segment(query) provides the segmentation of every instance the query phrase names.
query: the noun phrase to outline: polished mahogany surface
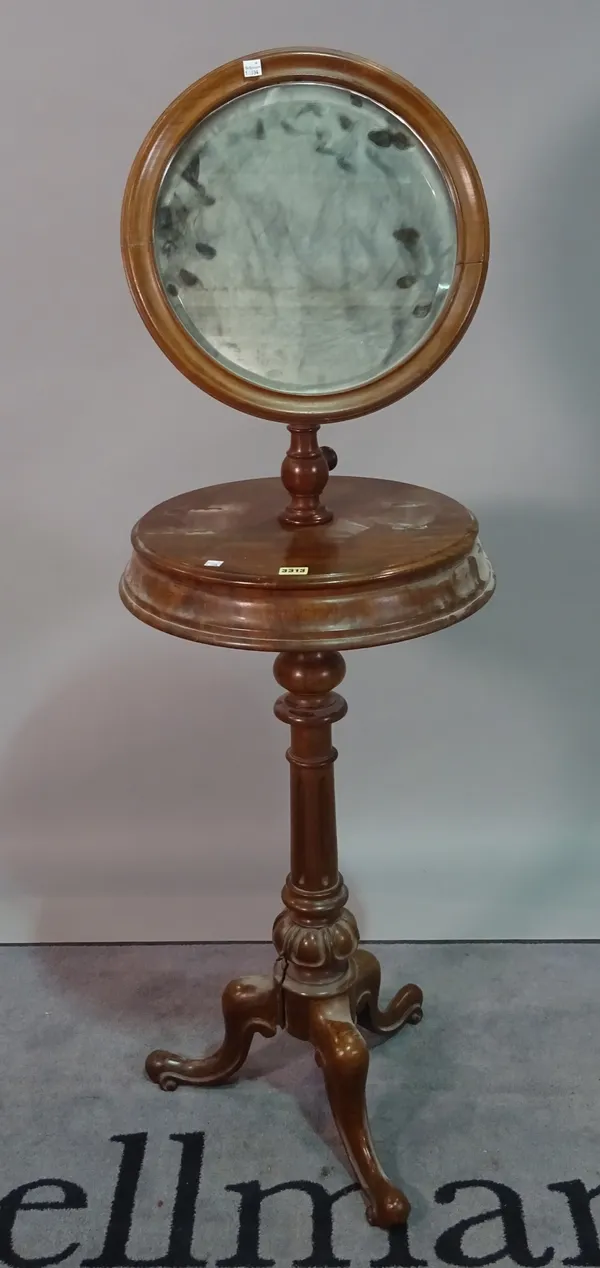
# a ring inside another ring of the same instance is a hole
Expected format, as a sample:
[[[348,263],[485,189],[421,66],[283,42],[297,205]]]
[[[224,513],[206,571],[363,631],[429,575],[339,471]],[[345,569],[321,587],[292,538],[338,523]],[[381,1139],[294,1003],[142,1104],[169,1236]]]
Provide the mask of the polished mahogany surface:
[[[332,517],[328,522],[300,527],[280,521],[285,501],[281,481],[270,478],[223,484],[189,492],[156,506],[139,521],[132,532],[133,556],[121,584],[122,599],[138,618],[176,635],[222,645],[270,650],[303,649],[333,646],[341,649],[404,640],[456,622],[482,606],[494,589],[491,568],[478,540],[478,524],[471,512],[453,499],[421,487],[385,480],[344,476],[331,478],[325,489],[325,505]]]

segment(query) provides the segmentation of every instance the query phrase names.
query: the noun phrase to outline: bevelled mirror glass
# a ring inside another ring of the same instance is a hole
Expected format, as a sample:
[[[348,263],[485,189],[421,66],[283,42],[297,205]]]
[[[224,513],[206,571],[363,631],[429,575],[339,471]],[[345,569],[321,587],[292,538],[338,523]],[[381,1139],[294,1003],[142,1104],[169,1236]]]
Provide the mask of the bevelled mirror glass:
[[[449,295],[457,260],[457,223],[446,181],[430,151],[406,122],[370,98],[328,83],[284,82],[241,94],[209,113],[179,144],[162,178],[155,205],[153,247],[158,274],[174,314],[198,346],[232,373],[274,391],[316,395],[348,389],[371,381],[405,361],[426,340]]]

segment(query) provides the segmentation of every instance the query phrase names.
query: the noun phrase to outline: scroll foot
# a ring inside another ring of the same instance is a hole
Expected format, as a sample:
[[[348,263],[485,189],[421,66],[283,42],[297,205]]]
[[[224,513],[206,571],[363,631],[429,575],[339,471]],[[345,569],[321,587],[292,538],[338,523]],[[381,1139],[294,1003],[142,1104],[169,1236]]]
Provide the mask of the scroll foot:
[[[393,1035],[407,1024],[417,1025],[422,1019],[423,994],[420,988],[413,984],[404,985],[385,1009],[380,1009],[379,1002],[381,975],[381,968],[376,956],[361,947],[354,955],[357,976],[353,991],[353,998],[358,1025],[378,1035]]]
[[[225,988],[222,998],[225,1034],[222,1044],[214,1054],[200,1059],[189,1059],[161,1050],[152,1052],[147,1059],[145,1068],[149,1078],[166,1091],[174,1091],[179,1085],[214,1086],[225,1082],[241,1068],[247,1056],[255,1033],[271,1038],[276,1034],[279,1023],[280,990],[274,979],[264,976],[247,976],[234,981]]]

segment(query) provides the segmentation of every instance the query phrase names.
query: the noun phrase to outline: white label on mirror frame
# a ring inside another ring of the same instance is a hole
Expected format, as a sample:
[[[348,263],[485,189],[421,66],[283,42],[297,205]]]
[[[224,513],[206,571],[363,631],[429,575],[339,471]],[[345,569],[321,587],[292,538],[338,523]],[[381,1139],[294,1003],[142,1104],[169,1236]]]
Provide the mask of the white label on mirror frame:
[[[209,567],[221,567],[224,561],[220,560],[209,559],[205,561],[204,566]]]
[[[279,575],[297,576],[302,575],[307,575],[309,571],[309,567],[287,566],[279,568]]]
[[[262,64],[261,59],[245,59],[243,62],[243,69],[244,77],[258,77],[262,75]]]

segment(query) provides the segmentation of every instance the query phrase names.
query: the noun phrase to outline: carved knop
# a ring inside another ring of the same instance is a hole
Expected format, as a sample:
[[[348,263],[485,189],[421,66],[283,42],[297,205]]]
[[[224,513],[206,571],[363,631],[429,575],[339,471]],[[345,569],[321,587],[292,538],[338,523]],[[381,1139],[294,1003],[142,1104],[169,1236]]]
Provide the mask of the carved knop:
[[[349,960],[359,945],[359,933],[355,918],[349,910],[344,908],[333,923],[321,926],[300,925],[289,910],[282,912],[275,922],[273,930],[273,941],[278,952],[293,968],[293,976],[298,980],[313,981],[317,969],[319,984],[338,978],[347,970]]]

